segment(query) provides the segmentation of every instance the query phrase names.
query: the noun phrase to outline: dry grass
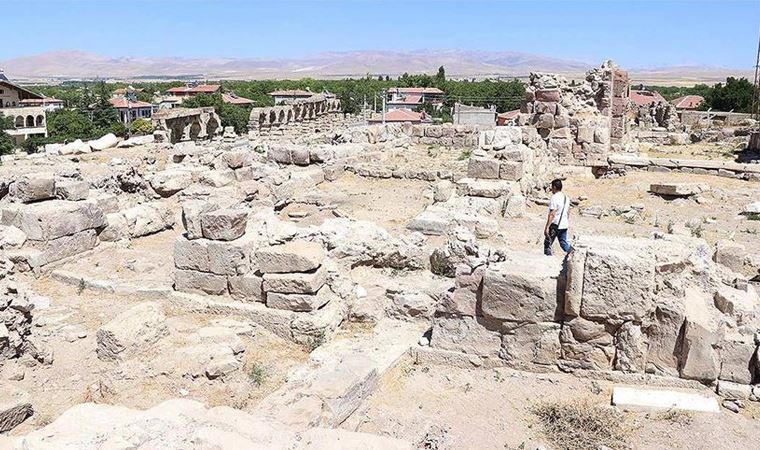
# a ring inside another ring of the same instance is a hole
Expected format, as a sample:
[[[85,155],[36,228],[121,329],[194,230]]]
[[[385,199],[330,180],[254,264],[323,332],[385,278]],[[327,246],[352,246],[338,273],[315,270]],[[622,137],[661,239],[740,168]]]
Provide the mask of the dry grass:
[[[625,416],[614,408],[596,405],[583,401],[555,402],[539,404],[532,407],[531,411],[538,419],[544,434],[558,449],[567,450],[583,450],[594,449],[604,446],[614,449],[629,449],[628,440],[630,430],[626,425]]]
[[[694,416],[691,412],[674,409],[670,409],[664,412],[658,413],[651,417],[655,420],[661,420],[669,422],[673,425],[684,427],[688,426],[692,423]]]

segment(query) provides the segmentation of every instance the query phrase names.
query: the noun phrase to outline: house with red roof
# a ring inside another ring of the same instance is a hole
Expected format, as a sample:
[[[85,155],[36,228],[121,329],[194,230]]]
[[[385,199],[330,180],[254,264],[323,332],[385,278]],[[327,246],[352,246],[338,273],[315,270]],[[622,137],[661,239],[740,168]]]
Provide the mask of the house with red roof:
[[[640,88],[642,89],[635,90],[631,89],[630,92],[629,98],[631,102],[640,107],[643,106],[649,106],[653,104],[664,103],[668,103],[665,99],[660,93],[656,91],[651,91],[646,89]]]
[[[675,99],[671,100],[671,104],[678,110],[697,110],[701,104],[705,101],[704,97],[697,95],[685,95],[687,96],[682,96]]]
[[[183,87],[178,87],[167,89],[167,94],[178,97],[191,97],[202,94],[214,94],[220,91],[222,85],[212,84],[189,84]]]
[[[245,107],[254,105],[255,101],[250,99],[239,96],[233,93],[222,93],[222,100],[226,103]]]
[[[151,103],[144,102],[135,100],[131,100],[124,96],[122,97],[113,97],[109,100],[112,106],[119,112],[120,120],[126,125],[137,119],[149,119],[152,115],[154,107]]]
[[[309,90],[295,89],[290,90],[278,90],[268,93],[273,99],[275,105],[281,104],[288,100],[293,100],[304,99],[312,97],[315,94]]]
[[[386,104],[388,110],[403,109],[407,109],[411,110],[426,102],[432,103],[434,106],[439,107],[443,104],[443,98],[444,92],[438,88],[430,87],[425,88],[389,88],[387,91],[388,98]]]
[[[414,124],[419,124],[428,119],[424,112],[417,112],[407,109],[396,109],[375,115],[368,120],[369,124],[386,123],[403,123],[408,122]]]

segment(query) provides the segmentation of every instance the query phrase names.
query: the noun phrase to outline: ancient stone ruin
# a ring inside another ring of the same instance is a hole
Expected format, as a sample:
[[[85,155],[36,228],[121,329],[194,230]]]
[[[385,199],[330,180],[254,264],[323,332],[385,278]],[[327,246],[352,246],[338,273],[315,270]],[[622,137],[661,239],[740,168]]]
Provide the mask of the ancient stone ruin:
[[[759,397],[758,355],[760,252],[760,165],[729,160],[649,155],[652,143],[633,134],[627,74],[608,61],[576,83],[552,74],[532,74],[517,124],[480,129],[470,124],[358,124],[324,96],[251,112],[251,132],[240,136],[208,109],[168,111],[154,116],[159,132],[147,138],[94,140],[5,161],[0,168],[0,434],[0,448],[92,448],[105,443],[134,448],[437,448],[539,447],[545,438],[523,418],[537,400],[591,398],[595,403],[648,404],[652,389],[676,389],[705,401],[710,430],[731,426],[758,438],[746,415]],[[542,255],[550,181],[562,178],[570,205],[569,254]],[[492,418],[505,413],[517,431],[512,434]],[[654,417],[649,409],[636,419],[649,431]]]

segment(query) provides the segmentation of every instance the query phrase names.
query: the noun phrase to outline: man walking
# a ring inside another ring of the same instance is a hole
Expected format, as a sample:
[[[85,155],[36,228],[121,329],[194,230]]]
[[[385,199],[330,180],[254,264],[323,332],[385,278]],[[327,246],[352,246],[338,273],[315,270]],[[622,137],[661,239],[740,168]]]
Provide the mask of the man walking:
[[[565,253],[569,252],[571,248],[567,241],[567,236],[569,209],[570,203],[569,199],[562,191],[563,186],[561,180],[555,179],[551,184],[552,196],[549,205],[549,211],[544,232],[545,237],[544,244],[544,253],[548,256],[552,256],[552,245],[555,238],[559,241],[560,246]]]

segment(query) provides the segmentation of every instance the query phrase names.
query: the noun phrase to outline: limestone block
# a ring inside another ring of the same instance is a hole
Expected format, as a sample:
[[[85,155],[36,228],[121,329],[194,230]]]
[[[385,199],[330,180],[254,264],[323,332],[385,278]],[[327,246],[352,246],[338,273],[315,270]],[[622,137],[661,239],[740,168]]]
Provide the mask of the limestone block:
[[[719,379],[749,385],[753,380],[753,376],[756,372],[756,363],[752,360],[757,347],[754,342],[752,334],[748,336],[735,336],[721,342],[719,351],[721,364]]]
[[[326,255],[324,249],[321,244],[313,242],[303,241],[291,241],[284,244],[266,247],[258,249],[255,254],[259,269],[264,273],[308,272],[318,268],[324,260]]]
[[[715,251],[713,255],[713,261],[729,268],[735,272],[739,273],[743,273],[748,270],[747,264],[747,258],[748,254],[745,247],[730,240],[719,240],[716,244]]]
[[[641,321],[652,311],[655,283],[655,270],[653,256],[646,252],[637,251],[633,248],[619,248],[596,245],[588,249],[584,268],[583,295],[581,307],[581,315],[586,318],[604,320],[608,319]]]
[[[545,114],[555,116],[557,109],[557,103],[553,102],[542,102],[538,101],[534,103],[534,109],[536,113],[541,114]]]
[[[169,197],[181,191],[189,186],[193,183],[193,179],[192,172],[184,170],[166,170],[157,173],[152,176],[150,180],[150,184],[154,191],[162,197]]]
[[[485,272],[483,278],[482,310],[484,316],[500,320],[527,322],[549,322],[554,320],[558,310],[558,295],[557,288],[559,269],[555,264],[551,264],[541,260],[535,262],[535,257],[526,255],[517,262],[500,263],[490,266]]]
[[[177,269],[174,274],[174,287],[176,291],[192,293],[215,295],[221,295],[227,292],[227,277],[223,275],[219,275],[215,274],[190,270]]]
[[[88,141],[87,144],[91,147],[92,151],[100,151],[115,147],[116,147],[120,140],[119,138],[112,133],[108,133],[100,138],[95,140]]]
[[[501,358],[513,365],[520,366],[528,363],[542,365],[555,365],[560,358],[561,350],[559,336],[561,329],[561,324],[553,322],[543,322],[541,323],[529,323],[518,327],[505,333],[502,340]]]
[[[487,157],[471,157],[468,164],[468,170],[467,174],[469,178],[484,179],[499,179],[500,164],[499,160]]]
[[[221,170],[209,170],[199,174],[199,184],[212,187],[221,187],[229,185],[235,181],[235,174],[233,170],[227,169]]]
[[[514,181],[518,181],[522,178],[524,174],[523,169],[523,163],[518,161],[502,161],[499,165],[499,178],[503,180]]]
[[[263,291],[263,276],[259,273],[250,272],[243,275],[228,277],[229,292],[234,299],[243,301],[264,302],[265,298]]]
[[[248,212],[244,210],[226,209],[220,209],[200,214],[201,230],[204,238],[215,240],[223,240],[227,241],[236,239],[240,237],[244,234],[247,223]]]
[[[723,380],[719,380],[717,384],[717,392],[721,397],[729,399],[749,400],[753,395],[753,386],[746,384],[740,384]]]
[[[202,234],[200,218],[201,214],[219,209],[219,205],[203,200],[189,200],[182,203],[182,222],[186,232],[185,236],[189,239],[197,239],[202,237]]]
[[[4,433],[13,429],[24,421],[25,419],[33,414],[33,408],[31,403],[31,399],[28,393],[7,383],[0,383],[0,433]]]
[[[573,248],[567,258],[566,263],[567,279],[565,296],[564,311],[565,316],[570,317],[576,317],[580,315],[583,292],[583,280],[585,268],[586,253],[586,249],[580,248]]]
[[[19,248],[26,242],[27,238],[26,234],[15,226],[8,226],[0,225],[0,249],[4,249]]]
[[[628,410],[654,409],[666,411],[669,410],[680,410],[715,413],[720,413],[720,408],[716,399],[712,396],[704,396],[700,394],[672,391],[657,389],[642,389],[630,387],[613,387],[612,404],[621,408]]]
[[[457,181],[457,194],[463,196],[481,197],[490,198],[496,198],[509,195],[514,186],[513,182],[506,180],[472,179],[474,178],[463,178]]]
[[[454,193],[455,189],[455,184],[448,180],[442,180],[434,185],[434,202],[445,202],[449,200]]]
[[[174,213],[168,204],[155,202],[141,204],[123,211],[122,213],[128,225],[129,231],[129,237],[138,237],[150,235],[173,227],[175,219]]]
[[[501,334],[497,331],[488,329],[474,317],[463,316],[465,317],[436,317],[433,323],[433,328],[431,338],[431,347],[441,349],[482,356],[498,357],[501,349]]]
[[[47,240],[74,234],[85,230],[101,228],[107,224],[103,212],[94,202],[73,202],[61,200],[55,200],[35,204],[19,208],[9,206],[0,212],[4,225],[12,225],[22,230],[30,240]]]
[[[18,202],[25,203],[53,198],[55,194],[54,190],[55,182],[53,174],[38,173],[36,174],[23,175],[10,184],[8,192],[10,199]]]
[[[527,200],[525,196],[518,194],[516,194],[509,197],[507,201],[506,207],[504,211],[504,216],[508,218],[519,218],[523,217],[526,213],[527,207]]]
[[[70,257],[74,256],[94,248],[98,242],[98,237],[95,229],[89,229],[53,239],[41,241],[28,240],[26,245],[37,252],[35,259],[37,264],[44,265]]]
[[[85,200],[89,194],[89,185],[86,181],[69,180],[64,181],[59,181],[55,183],[55,197],[62,200],[74,201]]]
[[[572,139],[573,136],[569,127],[565,126],[564,127],[558,128],[553,129],[549,134],[549,139]],[[556,122],[556,117],[555,120]]]
[[[276,292],[288,294],[315,294],[326,282],[327,271],[323,265],[321,267],[311,272],[301,273],[276,273],[264,274],[263,288],[265,292]]]
[[[696,195],[710,190],[709,184],[703,183],[688,183],[667,182],[663,183],[654,183],[650,185],[650,192],[660,195],[678,197],[686,197]]]
[[[683,343],[679,360],[680,376],[683,378],[696,380],[706,383],[710,383],[718,378],[720,360],[717,352],[715,348],[718,338],[714,332],[697,323],[687,319],[684,330]]]
[[[619,370],[624,372],[643,373],[646,366],[647,350],[648,346],[646,336],[641,332],[641,327],[630,322],[626,322],[618,329],[615,340],[616,354],[614,364],[615,370]]]
[[[535,91],[535,97],[536,101],[547,102],[561,102],[561,93],[559,89],[539,89]]]
[[[573,144],[572,140],[568,139],[562,139],[554,138],[549,140],[548,146],[551,151],[555,152],[560,155],[569,154],[572,152]]]
[[[594,127],[588,126],[579,126],[577,132],[577,142],[582,144],[587,143],[587,144],[594,143],[594,134],[595,130]]]
[[[110,322],[99,328],[96,334],[97,338],[97,348],[96,352],[99,359],[111,361],[128,359],[135,354],[145,350],[149,346],[153,344],[168,333],[164,314],[159,304],[151,302],[146,302],[137,305],[118,315]]]
[[[560,335],[563,363],[572,367],[591,370],[611,370],[615,353],[615,348],[613,344],[613,336],[608,333],[603,324],[587,320],[581,317],[577,317],[569,321],[565,322]]]
[[[289,294],[274,292],[267,292],[266,297],[266,303],[267,307],[271,308],[301,312],[309,312],[320,308],[330,301],[331,297],[328,287],[324,286],[315,294]]]
[[[534,124],[536,128],[541,129],[552,129],[555,125],[554,118],[553,114],[537,114],[534,118]]]
[[[680,351],[680,333],[685,319],[683,307],[680,303],[673,303],[663,302],[658,304],[653,315],[653,319],[649,325],[643,329],[648,341],[647,372],[669,376],[678,376],[678,358]]]

